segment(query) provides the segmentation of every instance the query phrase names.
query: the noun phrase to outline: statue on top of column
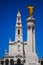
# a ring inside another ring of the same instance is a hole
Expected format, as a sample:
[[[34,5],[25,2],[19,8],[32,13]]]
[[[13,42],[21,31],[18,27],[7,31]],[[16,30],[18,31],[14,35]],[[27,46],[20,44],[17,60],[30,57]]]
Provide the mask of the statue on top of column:
[[[30,5],[31,6],[28,6],[29,13],[29,17],[32,17],[33,15],[33,13],[34,7]]]

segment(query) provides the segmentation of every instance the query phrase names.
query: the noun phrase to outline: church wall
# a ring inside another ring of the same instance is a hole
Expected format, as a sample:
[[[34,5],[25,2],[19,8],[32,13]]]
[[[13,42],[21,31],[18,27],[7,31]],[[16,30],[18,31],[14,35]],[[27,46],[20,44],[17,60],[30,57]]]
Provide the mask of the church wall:
[[[9,45],[9,54],[11,55],[15,55],[17,52],[17,45],[16,45],[12,44],[14,45]]]
[[[23,44],[20,42],[17,43],[18,51],[19,54],[23,54]],[[19,47],[18,48],[18,46],[19,46]]]
[[[27,45],[28,44],[24,45],[25,54],[27,54]]]
[[[10,44],[9,47],[9,53],[10,55],[14,55],[15,56],[16,54],[20,54],[23,55],[23,44],[20,42],[15,43],[17,44]]]

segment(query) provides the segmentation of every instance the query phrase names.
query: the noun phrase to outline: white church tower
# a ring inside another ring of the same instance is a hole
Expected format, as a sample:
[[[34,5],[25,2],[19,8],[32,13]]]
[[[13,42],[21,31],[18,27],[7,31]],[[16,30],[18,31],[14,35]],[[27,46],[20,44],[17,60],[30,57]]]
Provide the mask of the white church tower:
[[[23,40],[22,31],[22,27],[21,16],[20,11],[18,11],[16,19],[15,32],[15,39],[12,43],[11,39],[9,42],[9,54],[12,55],[17,56],[18,54],[23,56]],[[12,52],[12,53],[11,54],[11,52]]]
[[[16,28],[15,33],[15,41],[16,43],[19,39],[22,43],[23,39],[22,34],[22,27],[21,16],[20,11],[18,11],[16,21],[16,25],[15,30]]]

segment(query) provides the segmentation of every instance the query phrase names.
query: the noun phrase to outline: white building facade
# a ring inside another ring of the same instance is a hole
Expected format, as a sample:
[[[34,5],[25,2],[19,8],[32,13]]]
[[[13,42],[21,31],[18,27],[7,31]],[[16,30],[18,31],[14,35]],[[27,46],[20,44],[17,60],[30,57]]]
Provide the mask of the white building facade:
[[[5,54],[3,58],[0,60],[0,64],[3,65],[40,65],[38,61],[38,57],[36,53],[35,44],[36,44],[35,41],[35,19],[32,17],[30,17],[26,19],[27,25],[27,41],[25,42],[23,42],[23,37],[22,28],[22,24],[20,11],[18,11],[16,19],[15,33],[15,41],[11,41],[11,39],[9,39],[9,52],[7,53],[5,49]]]

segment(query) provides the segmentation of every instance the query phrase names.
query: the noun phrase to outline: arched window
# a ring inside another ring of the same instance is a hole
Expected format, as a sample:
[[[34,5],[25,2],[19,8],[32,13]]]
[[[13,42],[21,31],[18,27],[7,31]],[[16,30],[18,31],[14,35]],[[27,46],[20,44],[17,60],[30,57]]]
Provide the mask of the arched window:
[[[18,58],[17,60],[17,64],[14,65],[23,65],[25,64],[21,63],[21,59]]]
[[[43,65],[43,61],[41,61],[41,65]]]
[[[18,17],[18,22],[20,19],[20,17]]]
[[[14,60],[12,58],[10,61],[10,65],[14,65]]]
[[[4,65],[4,61],[1,61],[1,65]]]
[[[18,65],[22,62],[21,61],[20,59],[17,59],[17,63]]]
[[[5,61],[5,65],[9,65],[9,60],[7,58]]]
[[[20,30],[18,28],[18,34],[20,34]]]
[[[20,23],[17,24],[20,25]]]

